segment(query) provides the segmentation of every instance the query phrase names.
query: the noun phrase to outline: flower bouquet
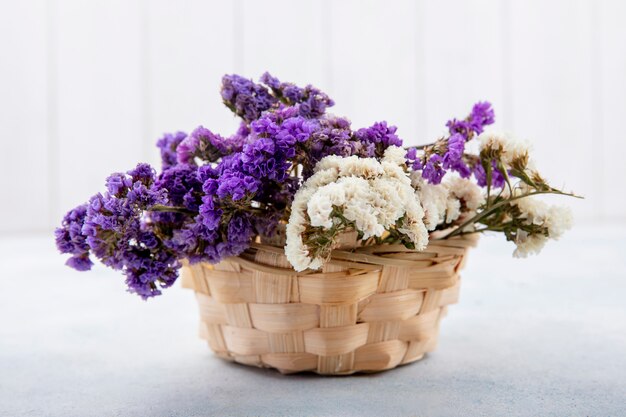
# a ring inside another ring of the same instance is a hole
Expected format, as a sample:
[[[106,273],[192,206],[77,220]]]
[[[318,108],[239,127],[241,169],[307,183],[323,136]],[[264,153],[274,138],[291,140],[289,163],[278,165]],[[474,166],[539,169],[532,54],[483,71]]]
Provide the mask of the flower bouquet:
[[[574,195],[551,187],[534,167],[527,143],[484,129],[495,121],[490,103],[477,103],[466,118],[447,121],[447,133],[431,144],[405,148],[394,127],[383,121],[354,131],[349,121],[326,112],[334,103],[327,95],[311,85],[302,88],[265,73],[257,83],[234,74],[222,77],[221,95],[225,105],[242,120],[234,135],[225,138],[201,126],[190,133],[165,134],[157,143],[163,161],[160,173],[144,162],[125,173],[114,173],[106,179],[106,191],[68,212],[55,234],[59,251],[71,255],[66,264],[78,270],[89,270],[94,257],[125,275],[127,289],[145,299],[159,295],[163,289],[172,286],[182,270],[183,285],[195,290],[201,317],[201,335],[219,356],[245,364],[277,368],[283,372],[312,371],[323,374],[348,374],[360,371],[380,371],[417,360],[436,346],[439,323],[448,305],[457,301],[460,271],[467,251],[481,232],[497,232],[516,245],[514,256],[522,257],[539,252],[548,239],[558,239],[572,221],[567,208],[549,206],[535,197],[541,194]]]

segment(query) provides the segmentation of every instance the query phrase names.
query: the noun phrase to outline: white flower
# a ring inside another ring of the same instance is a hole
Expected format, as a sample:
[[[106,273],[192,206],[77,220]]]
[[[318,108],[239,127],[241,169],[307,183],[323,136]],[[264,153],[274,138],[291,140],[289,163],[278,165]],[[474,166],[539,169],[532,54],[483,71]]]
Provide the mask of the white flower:
[[[405,214],[402,225],[398,230],[402,233],[406,234],[414,244],[416,250],[421,250],[425,249],[428,243],[429,236],[427,228],[423,221],[424,213],[422,207],[416,199],[408,199]]]
[[[350,176],[369,178],[375,177],[383,173],[383,169],[380,163],[375,158],[360,158],[354,155],[343,159],[339,167],[339,175],[343,177]]]
[[[450,194],[458,199],[462,200],[464,205],[471,211],[476,211],[481,205],[485,203],[485,197],[481,188],[470,180],[458,177],[451,177],[446,181]]]
[[[331,183],[335,181],[339,176],[338,169],[334,167],[330,167],[323,170],[318,170],[307,180],[311,187],[320,187]]]
[[[524,219],[525,224],[538,226],[547,232],[547,236],[542,233],[535,233],[531,234],[522,230],[517,230],[515,242],[517,247],[513,255],[516,257],[525,257],[531,254],[538,254],[544,246],[548,239],[553,239],[558,240],[566,230],[571,228],[573,221],[571,210],[569,208],[558,206],[550,206],[544,202],[531,197],[524,197],[513,202],[519,209],[521,213],[520,218]]]
[[[531,149],[529,142],[515,138],[510,135],[501,132],[487,131],[478,136],[479,148],[481,150],[489,149],[500,152],[501,158],[504,163],[509,166],[516,160],[523,157],[527,157]]]
[[[461,213],[461,202],[458,198],[451,194],[450,194],[447,200],[445,215],[445,223],[451,223],[455,221],[460,217]]]
[[[513,204],[517,206],[521,212],[523,218],[525,218],[528,224],[543,225],[549,213],[549,206],[544,202],[535,198],[529,197],[524,197],[513,201]]]
[[[323,265],[337,235],[342,229],[352,227],[358,230],[364,239],[382,236],[385,231],[395,227],[412,241],[418,250],[424,249],[428,242],[428,233],[424,220],[425,213],[407,175],[399,164],[404,165],[404,150],[396,147],[387,153],[382,163],[373,158],[361,158],[354,156],[343,158],[333,156],[322,159],[315,168],[314,175],[307,180],[296,194],[291,209],[291,215],[286,230],[286,256],[296,270],[317,269]],[[311,232],[322,235],[328,231],[331,244],[319,248],[307,246],[303,236]],[[311,250],[319,255],[312,255]]]
[[[436,185],[430,184],[424,180],[420,172],[414,171],[411,174],[411,181],[417,195],[425,213],[424,222],[429,230],[434,230],[439,224],[443,223],[446,217],[446,212],[448,196],[448,188],[444,185]]]
[[[346,177],[338,179],[338,184],[344,188],[346,199],[345,204],[342,208],[343,216],[350,221],[354,222],[357,229],[363,233],[363,238],[366,239],[372,236],[381,236],[385,229],[378,221],[377,215],[378,213],[373,204],[376,198],[375,192],[370,186],[369,182],[363,178],[355,177]]]
[[[387,178],[377,178],[370,182],[371,186],[374,191],[372,205],[377,212],[378,221],[383,227],[387,228],[395,224],[396,220],[401,217],[404,211],[404,201],[415,197],[403,195],[406,188],[401,186],[398,182]]]
[[[292,203],[290,219],[286,227],[286,242],[285,253],[287,258],[297,272],[307,269],[311,264],[312,260],[309,255],[309,251],[302,240],[302,235],[306,229],[306,219],[304,215],[307,207],[307,203],[315,190],[302,187],[297,192]]]
[[[340,156],[335,155],[331,155],[325,157],[316,164],[314,168],[314,172],[316,172],[327,169],[332,168],[336,169],[338,171],[342,162],[344,158]]]
[[[536,234],[530,235],[526,232],[518,229],[516,240],[515,239],[516,248],[513,254],[514,257],[519,258],[525,258],[531,254],[539,254],[545,245],[547,238],[543,235],[538,235]]]
[[[557,206],[550,206],[545,224],[547,225],[549,233],[549,237],[555,239],[559,239],[565,231],[569,230],[573,225],[573,217],[571,209],[569,207]]]
[[[396,146],[389,146],[385,151],[382,160],[384,162],[386,162],[400,166],[406,165],[406,151],[404,148]]]

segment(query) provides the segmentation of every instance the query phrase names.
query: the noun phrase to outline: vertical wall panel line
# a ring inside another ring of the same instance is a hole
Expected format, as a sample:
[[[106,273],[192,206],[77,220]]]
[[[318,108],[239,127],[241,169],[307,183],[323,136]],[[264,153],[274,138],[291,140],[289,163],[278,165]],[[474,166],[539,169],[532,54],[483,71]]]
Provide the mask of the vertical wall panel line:
[[[57,17],[58,9],[56,0],[49,0],[46,4],[46,67],[47,78],[46,93],[47,130],[48,154],[48,173],[46,181],[48,182],[47,197],[49,209],[47,223],[50,228],[59,223],[60,219],[55,218],[59,206],[60,182],[59,164],[60,166],[58,119],[58,88],[57,65]]]
[[[156,148],[154,145],[156,139],[155,135],[159,135],[163,132],[152,132],[152,121],[151,100],[153,99],[152,88],[152,73],[150,65],[150,59],[152,52],[152,48],[150,36],[150,6],[148,0],[141,0],[140,6],[141,48],[141,63],[140,63],[142,75],[141,79],[142,85],[142,98],[141,109],[143,138],[142,138],[144,158],[146,162],[151,160],[151,154],[156,152]],[[160,165],[154,168],[159,169]]]
[[[502,75],[502,83],[503,107],[502,112],[505,116],[496,122],[502,126],[506,126],[506,130],[515,131],[515,121],[512,109],[512,91],[513,93],[512,82],[511,53],[512,44],[511,41],[511,29],[510,0],[502,0],[500,4],[501,17],[502,61],[503,74]]]
[[[326,14],[326,18],[322,22],[323,32],[322,30],[323,42],[325,49],[325,55],[324,57],[326,66],[326,70],[324,76],[327,89],[331,97],[334,86],[334,78],[333,74],[334,70],[334,65],[332,57],[333,55],[333,41],[332,8],[329,0],[324,0],[317,3],[322,12],[320,15]]]
[[[414,123],[414,131],[419,136],[415,138],[414,144],[422,145],[432,142],[432,138],[425,137],[428,131],[428,109],[426,93],[427,77],[425,53],[426,33],[423,22],[426,20],[424,15],[426,9],[423,5],[423,0],[415,1],[415,15],[416,21],[413,27],[416,47],[415,56],[415,68],[414,81],[416,97]]]
[[[232,9],[233,17],[233,44],[234,48],[233,61],[233,65],[235,72],[249,79],[251,75],[245,74],[244,61],[244,34],[243,15],[245,12],[243,5],[243,0],[234,0]]]
[[[597,218],[602,221],[606,219],[607,215],[604,202],[606,189],[604,185],[611,179],[606,178],[606,174],[603,149],[604,145],[603,106],[604,101],[603,94],[603,88],[604,82],[602,69],[605,63],[603,50],[600,39],[600,9],[602,2],[596,1],[591,1],[590,6],[591,58],[588,63],[590,67],[589,72],[590,78],[589,82],[593,87],[589,113],[592,118],[592,140],[591,153],[592,157],[591,166],[592,177],[595,191],[595,195],[588,197],[594,197],[594,201],[590,202],[592,206],[592,211]]]

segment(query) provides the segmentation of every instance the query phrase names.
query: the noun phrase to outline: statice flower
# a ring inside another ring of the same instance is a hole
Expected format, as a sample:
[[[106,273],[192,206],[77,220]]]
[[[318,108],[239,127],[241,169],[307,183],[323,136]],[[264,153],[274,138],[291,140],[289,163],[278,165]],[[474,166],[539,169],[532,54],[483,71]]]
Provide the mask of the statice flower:
[[[465,143],[470,140],[477,134],[482,133],[485,126],[494,123],[494,113],[489,102],[479,102],[474,105],[470,114],[465,120],[451,119],[447,124],[450,134],[448,138],[442,138],[430,145],[424,146],[421,154],[415,147],[407,150],[407,159],[413,170],[423,170],[422,174],[424,178],[433,184],[439,184],[448,171],[456,172],[463,178],[469,178],[473,173],[483,180],[485,170],[477,166],[481,164],[474,161],[470,164],[465,159]],[[500,184],[501,178],[494,174],[494,182]]]
[[[370,127],[357,130],[354,134],[356,140],[360,141],[361,147],[357,150],[360,157],[382,157],[386,149],[390,146],[402,146],[402,141],[396,134],[397,127],[393,126],[388,126],[386,121],[376,123]]]
[[[86,237],[82,232],[82,230],[87,212],[87,204],[83,204],[71,210],[64,216],[61,227],[55,230],[55,239],[58,250],[62,253],[72,254],[65,264],[79,271],[89,270],[93,264],[89,257],[89,245],[87,244]]]
[[[450,170],[459,172],[462,177],[467,178],[471,172],[468,166],[464,163],[463,158],[465,147],[465,139],[459,134],[455,134],[447,139],[442,139],[438,141],[425,152],[419,156],[415,148],[411,148],[407,151],[406,158],[413,170],[417,171],[421,170],[423,178],[434,184],[440,184],[446,173]]]
[[[201,216],[197,216],[194,220],[186,223],[179,229],[174,230],[172,237],[167,241],[167,245],[192,263],[203,262],[217,263],[225,258],[238,255],[248,248],[255,231],[253,225],[255,219],[244,211],[230,214],[229,223],[219,225],[215,228],[210,228],[205,225]]]
[[[246,122],[249,123],[259,118],[262,113],[278,103],[278,99],[272,96],[267,88],[241,76],[233,74],[234,75],[225,75],[222,79],[221,95],[225,105]]]
[[[167,199],[167,205],[178,207],[183,207],[191,211],[197,210],[199,206],[199,198],[201,194],[201,183],[198,177],[198,167],[187,165],[178,165],[163,171],[158,177],[154,184],[154,192],[165,191]]]
[[[176,150],[178,164],[194,164],[196,158],[206,162],[215,162],[223,157],[239,151],[243,148],[244,142],[249,132],[248,126],[242,125],[236,134],[228,138],[225,138],[201,126],[197,128],[179,144]]]
[[[306,152],[302,155],[303,177],[306,179],[311,175],[316,164],[323,158],[330,155],[347,156],[358,154],[357,150],[362,148],[360,142],[353,138],[349,120],[343,118],[330,115],[326,115],[319,119],[319,124],[318,129],[313,132],[306,146]]]
[[[197,262],[202,260],[214,263],[218,262],[226,257],[237,255],[248,247],[253,233],[253,220],[249,212],[246,208],[250,203],[250,199],[258,189],[259,181],[253,177],[245,174],[242,170],[241,152],[226,157],[215,167],[204,165],[198,169],[196,186],[200,186],[202,191],[200,203],[197,209],[197,215],[187,220],[182,227],[173,231],[171,238],[165,243],[192,262]]]
[[[447,143],[447,148],[445,153],[443,156],[443,162],[444,168],[448,169],[452,167],[455,163],[462,159],[463,154],[465,150],[465,141],[462,135],[458,134],[454,134],[448,138]]]
[[[494,123],[495,119],[495,115],[490,103],[485,101],[486,102],[479,102],[474,105],[470,114],[467,118],[463,120],[452,119],[445,124],[448,128],[451,135],[457,133],[462,135],[466,141],[471,139],[476,134],[481,134],[486,126]]]
[[[334,101],[327,95],[315,87],[311,85],[301,88],[292,83],[286,82],[280,82],[277,78],[266,72],[261,76],[261,82],[270,87],[274,96],[289,106],[296,106],[300,115],[307,118],[317,118],[323,115],[327,108],[334,105]]]
[[[164,134],[164,136],[157,141],[157,147],[159,148],[162,162],[162,169],[166,169],[176,164],[177,162],[177,154],[176,150],[178,146],[186,137],[186,133],[180,131],[173,134],[169,133]]]
[[[144,221],[145,211],[158,204],[166,204],[167,196],[164,190],[157,190],[152,187],[155,180],[155,171],[148,164],[139,164],[136,168],[126,173],[113,174],[106,180],[107,192],[103,194],[96,194],[89,202],[82,231],[93,254],[105,265],[123,271],[129,291],[137,294],[144,298],[152,297],[161,293],[160,289],[170,287],[177,278],[179,265],[175,254],[165,246],[149,224]]]
[[[437,154],[433,154],[423,166],[422,171],[423,177],[433,184],[440,184],[446,172],[443,167],[444,158]]]
[[[287,225],[285,254],[294,268],[299,271],[321,267],[336,244],[338,236],[347,230],[356,230],[363,241],[371,237],[379,238],[387,231],[398,238],[409,247],[423,250],[428,242],[428,233],[423,221],[425,213],[411,185],[411,181],[405,172],[405,162],[403,158],[398,158],[398,154],[404,154],[404,150],[392,146],[385,153],[381,161],[371,158],[329,156],[321,162],[319,170],[306,181],[295,197],[289,221]]]
[[[496,161],[487,162],[491,165],[491,172],[492,180],[490,186],[494,188],[502,188],[505,184],[506,180],[502,173],[498,169]],[[473,168],[473,174],[476,179],[478,185],[482,187],[487,187],[488,183],[487,174],[484,167],[481,163],[477,163]]]
[[[191,213],[197,213],[201,203],[202,191],[202,184],[198,177],[198,167],[187,164],[179,164],[163,171],[158,177],[154,184],[154,188],[155,192],[164,192],[167,198],[165,206],[186,210],[168,211],[150,211],[150,219],[165,233],[169,233],[170,229],[177,227],[184,222],[189,220]]]

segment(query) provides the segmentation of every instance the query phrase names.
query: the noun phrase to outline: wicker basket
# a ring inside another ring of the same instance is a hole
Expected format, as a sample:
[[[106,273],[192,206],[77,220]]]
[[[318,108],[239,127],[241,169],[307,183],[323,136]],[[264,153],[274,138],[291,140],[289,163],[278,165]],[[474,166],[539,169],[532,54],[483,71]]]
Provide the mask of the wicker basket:
[[[439,324],[449,305],[457,301],[459,292],[459,274],[468,248],[474,245],[476,238],[465,237],[446,240],[435,240],[422,252],[411,251],[400,245],[350,247],[350,240],[333,253],[331,261],[321,271],[298,273],[292,269],[281,248],[265,244],[255,244],[243,254],[215,265],[201,264],[183,266],[183,286],[195,290],[201,317],[200,336],[208,340],[209,345],[218,356],[247,365],[275,368],[284,373],[308,371],[329,375],[381,371],[418,360],[436,347]]]

